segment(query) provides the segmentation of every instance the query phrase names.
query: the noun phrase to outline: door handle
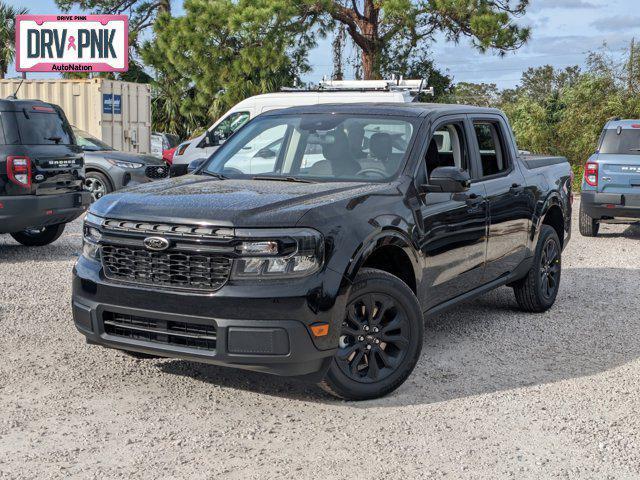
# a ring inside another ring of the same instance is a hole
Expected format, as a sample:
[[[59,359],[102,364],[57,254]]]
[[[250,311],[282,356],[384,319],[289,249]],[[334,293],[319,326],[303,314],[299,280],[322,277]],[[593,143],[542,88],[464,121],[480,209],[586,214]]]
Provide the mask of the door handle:
[[[524,188],[521,184],[515,183],[513,183],[509,191],[510,191],[510,193],[517,195],[524,192]]]
[[[460,202],[465,202],[469,206],[477,205],[485,201],[483,197],[475,193],[456,193],[452,195],[452,200]]]
[[[484,197],[480,196],[475,193],[470,193],[472,194],[468,194],[466,199],[465,200],[466,204],[471,207],[472,206],[476,206],[484,202]]]

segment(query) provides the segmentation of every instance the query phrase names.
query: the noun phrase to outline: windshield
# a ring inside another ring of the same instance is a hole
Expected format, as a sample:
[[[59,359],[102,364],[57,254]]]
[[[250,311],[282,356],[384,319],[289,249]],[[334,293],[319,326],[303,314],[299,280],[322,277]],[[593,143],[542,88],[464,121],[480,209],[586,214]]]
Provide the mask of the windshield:
[[[305,114],[258,117],[236,133],[210,158],[202,173],[217,174],[232,178],[251,178],[260,176],[328,182],[333,181],[385,181],[397,175],[405,160],[409,146],[416,128],[416,120],[404,117],[343,114]]]
[[[51,108],[45,107],[41,108],[47,108],[51,112],[28,111],[27,110],[15,112],[16,123],[21,145],[69,145],[73,144],[73,136],[69,127],[58,112]]]
[[[84,131],[77,128],[73,127],[73,131],[76,137],[77,144],[87,151],[110,151],[115,150],[111,146],[102,141],[88,133]]]
[[[600,150],[600,153],[605,154],[617,154],[640,155],[640,129],[607,129],[604,133]]]

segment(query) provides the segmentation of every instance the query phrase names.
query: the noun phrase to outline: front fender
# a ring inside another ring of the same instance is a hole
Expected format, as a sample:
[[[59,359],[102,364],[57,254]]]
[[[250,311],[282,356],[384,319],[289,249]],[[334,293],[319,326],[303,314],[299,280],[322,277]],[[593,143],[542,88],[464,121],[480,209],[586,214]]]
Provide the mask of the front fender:
[[[387,246],[394,246],[403,250],[410,260],[412,265],[417,284],[420,283],[422,270],[416,248],[405,233],[397,228],[388,227],[374,232],[362,242],[354,252],[343,276],[350,282],[353,281],[362,266],[373,252],[382,247]]]

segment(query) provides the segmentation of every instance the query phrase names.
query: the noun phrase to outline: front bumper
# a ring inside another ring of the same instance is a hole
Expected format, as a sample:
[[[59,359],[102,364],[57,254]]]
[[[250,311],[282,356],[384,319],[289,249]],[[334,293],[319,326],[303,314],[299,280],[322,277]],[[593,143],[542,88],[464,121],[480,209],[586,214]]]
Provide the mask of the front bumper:
[[[590,217],[595,219],[610,218],[619,218],[640,219],[640,194],[618,194],[602,193],[591,191],[583,191],[581,194],[581,205],[584,212]]]
[[[347,294],[332,295],[328,290],[323,294],[314,289],[306,295],[299,287],[287,284],[258,293],[262,288],[227,285],[213,294],[197,294],[115,283],[103,277],[100,264],[81,257],[74,269],[73,278],[73,316],[76,327],[91,343],[103,346],[287,376],[307,377],[315,381],[323,377],[337,348],[340,328]],[[141,335],[129,335],[130,330],[114,330],[111,319],[116,318],[152,319]],[[186,340],[184,335],[173,338],[175,327],[187,331],[208,331],[206,338],[215,337],[207,348],[193,346],[193,335]],[[319,339],[312,336],[309,326],[318,322],[330,322],[330,334]],[[336,293],[342,278],[329,270],[320,285],[337,282]]]
[[[91,194],[87,192],[71,192],[57,195],[48,195],[0,196],[0,233],[15,233],[28,229],[71,222],[85,212],[91,201]]]
[[[118,167],[113,167],[110,171],[110,175],[115,185],[117,190],[125,187],[138,185],[158,180],[169,178],[169,165],[148,165],[143,167],[135,169],[126,169]]]

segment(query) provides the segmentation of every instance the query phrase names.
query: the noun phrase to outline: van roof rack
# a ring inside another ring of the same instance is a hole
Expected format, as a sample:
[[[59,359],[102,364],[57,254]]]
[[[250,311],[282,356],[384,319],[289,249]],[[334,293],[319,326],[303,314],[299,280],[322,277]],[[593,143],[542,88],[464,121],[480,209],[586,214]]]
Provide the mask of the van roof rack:
[[[361,92],[365,92],[378,91],[382,92],[397,91],[404,91],[414,96],[423,93],[433,95],[433,87],[427,87],[427,79],[403,79],[402,77],[394,78],[386,80],[329,80],[324,78],[317,84],[306,88],[294,87],[282,87],[280,91],[287,92],[338,92],[342,91]]]

